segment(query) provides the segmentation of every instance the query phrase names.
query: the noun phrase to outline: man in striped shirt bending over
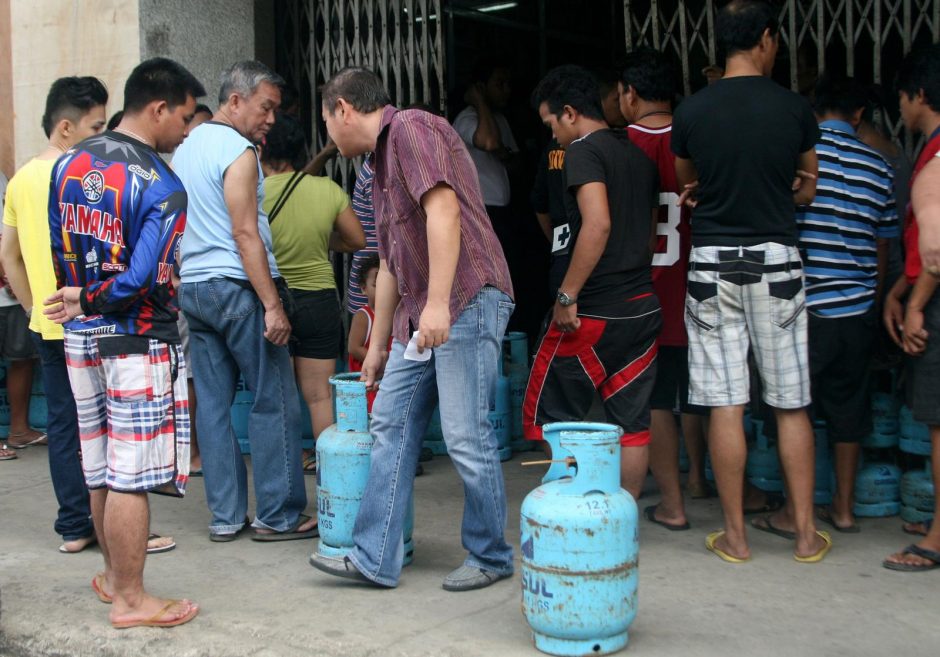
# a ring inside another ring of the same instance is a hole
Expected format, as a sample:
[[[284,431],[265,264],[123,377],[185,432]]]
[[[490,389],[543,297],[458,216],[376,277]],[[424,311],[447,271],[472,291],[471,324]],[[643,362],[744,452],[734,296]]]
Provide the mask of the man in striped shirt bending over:
[[[809,343],[813,406],[817,417],[826,420],[828,436],[834,444],[837,487],[830,508],[819,509],[819,518],[841,532],[858,532],[853,513],[853,497],[861,440],[872,431],[870,392],[870,362],[877,329],[876,299],[880,296],[887,259],[888,240],[899,233],[892,183],[893,168],[878,152],[862,143],[855,134],[867,102],[866,90],[854,80],[832,81],[824,80],[817,86],[815,109],[822,134],[816,148],[819,164],[817,192],[813,203],[798,210],[799,245],[805,268],[806,296],[809,313]]]

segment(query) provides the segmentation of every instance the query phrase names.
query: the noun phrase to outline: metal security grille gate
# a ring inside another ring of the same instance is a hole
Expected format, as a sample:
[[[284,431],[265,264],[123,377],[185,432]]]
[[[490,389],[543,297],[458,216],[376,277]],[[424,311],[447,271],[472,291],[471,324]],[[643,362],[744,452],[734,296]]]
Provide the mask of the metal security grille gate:
[[[444,37],[442,31],[441,0],[296,0],[286,3],[287,19],[279,30],[281,38],[290,39],[293,44],[289,75],[294,83],[305,82],[300,88],[310,93],[310,107],[317,146],[321,146],[324,138],[318,88],[332,75],[346,65],[361,65],[375,70],[385,82],[393,103],[402,107],[414,104],[424,104],[439,112],[446,106]],[[340,159],[333,163],[333,177],[349,190],[356,174],[351,162]]]
[[[282,15],[277,34],[289,53],[286,64],[291,81],[310,96],[303,99],[316,129],[321,118],[315,89],[344,65],[359,64],[374,68],[387,83],[393,101],[401,106],[422,102],[442,111],[446,106],[447,50],[444,12],[483,16],[475,11],[472,0],[284,0],[277,4]],[[781,51],[788,67],[790,88],[803,91],[801,75],[809,79],[818,71],[831,70],[890,86],[896,64],[915,46],[940,40],[940,0],[788,0],[780,3]],[[703,84],[699,72],[703,66],[716,62],[715,15],[723,0],[622,0],[623,37],[626,50],[645,44],[674,54],[681,67],[684,93],[690,93]],[[576,0],[521,0],[539,5],[540,23],[551,22],[552,6]],[[883,120],[893,135],[910,145],[896,114]],[[602,15],[618,1],[590,0]],[[337,177],[346,183],[352,167],[347,163]],[[315,130],[317,147],[322,144],[322,130]],[[514,20],[507,18],[501,23],[510,27]],[[520,29],[534,29],[517,21]]]
[[[831,70],[890,86],[893,76],[892,70],[914,46],[940,41],[940,0],[787,0],[780,11],[781,48],[788,57],[790,87],[801,92],[801,74],[806,70],[818,71]],[[640,44],[675,53],[682,66],[684,93],[689,94],[697,86],[695,77],[702,66],[716,62],[714,20],[716,9],[725,3],[714,0],[624,0],[625,43],[628,50]],[[892,134],[911,146],[909,136],[904,134],[899,118],[882,117]]]

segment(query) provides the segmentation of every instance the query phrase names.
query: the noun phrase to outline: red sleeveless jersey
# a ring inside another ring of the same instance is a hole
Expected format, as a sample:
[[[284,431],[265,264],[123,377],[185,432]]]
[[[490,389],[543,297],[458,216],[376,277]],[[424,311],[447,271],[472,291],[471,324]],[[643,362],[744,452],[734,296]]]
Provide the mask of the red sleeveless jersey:
[[[672,126],[651,128],[635,124],[627,127],[629,138],[657,165],[660,179],[660,213],[657,228],[657,247],[652,262],[653,286],[661,305],[663,325],[659,338],[660,346],[684,346],[688,344],[684,321],[684,312],[687,281],[687,271],[691,242],[690,213],[688,208],[675,205],[679,196],[675,168],[675,157],[670,148]]]
[[[919,249],[919,230],[916,218],[913,211],[913,205],[909,201],[906,211],[903,237],[905,249],[905,275],[909,284],[914,285],[922,270],[922,264]],[[910,181],[911,188],[918,175],[930,160],[940,154],[940,136],[935,136],[926,143],[917,160]]]

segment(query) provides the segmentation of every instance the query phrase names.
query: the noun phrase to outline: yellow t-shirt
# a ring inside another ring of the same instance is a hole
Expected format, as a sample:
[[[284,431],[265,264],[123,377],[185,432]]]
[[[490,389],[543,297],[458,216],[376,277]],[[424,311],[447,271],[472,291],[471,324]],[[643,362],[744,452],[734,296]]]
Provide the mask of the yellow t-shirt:
[[[326,177],[304,175],[271,225],[274,253],[279,271],[286,280],[290,288],[302,290],[335,289],[335,280],[332,265],[329,259],[329,240],[337,215],[350,205],[349,196],[335,183]],[[285,189],[293,173],[282,173],[265,177],[263,210],[269,214]]]
[[[51,175],[55,160],[32,159],[15,173],[7,188],[2,224],[16,228],[23,259],[25,264],[34,306],[30,321],[29,328],[48,340],[63,340],[63,327],[45,318],[42,302],[56,291],[56,281],[52,261],[48,214]]]

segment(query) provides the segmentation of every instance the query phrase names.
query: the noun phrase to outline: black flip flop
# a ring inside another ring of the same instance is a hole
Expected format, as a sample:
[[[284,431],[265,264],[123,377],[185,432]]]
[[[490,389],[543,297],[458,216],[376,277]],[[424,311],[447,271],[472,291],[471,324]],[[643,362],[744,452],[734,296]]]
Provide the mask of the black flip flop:
[[[838,526],[832,516],[830,508],[826,507],[820,507],[817,511],[816,515],[817,519],[829,525],[838,532],[855,534],[856,533],[860,533],[861,529],[859,525],[856,522],[849,526]]]
[[[691,525],[687,522],[681,525],[671,524],[660,520],[655,517],[655,512],[658,506],[659,505],[652,505],[645,507],[644,512],[646,519],[671,531],[682,531],[691,529]]]
[[[900,563],[884,560],[882,565],[887,569],[903,572],[922,572],[940,568],[940,552],[934,551],[911,544],[902,551],[902,554],[912,554],[932,562],[931,564],[923,565],[919,565]]]
[[[319,537],[318,525],[316,524],[310,529],[302,532],[297,529],[306,522],[312,518],[302,513],[293,529],[282,532],[262,533],[255,532],[251,537],[252,541],[263,542],[274,542],[303,539],[314,538]]]
[[[772,523],[770,515],[764,515],[752,520],[750,524],[753,528],[762,531],[775,535],[788,540],[795,540],[796,536],[795,532],[793,532],[775,527]],[[761,525],[760,521],[764,521]]]

